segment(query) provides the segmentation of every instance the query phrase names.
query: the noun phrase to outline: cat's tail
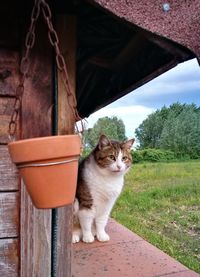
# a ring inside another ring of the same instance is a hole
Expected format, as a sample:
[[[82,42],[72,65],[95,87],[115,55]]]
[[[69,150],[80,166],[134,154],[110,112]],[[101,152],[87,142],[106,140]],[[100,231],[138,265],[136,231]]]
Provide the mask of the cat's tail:
[[[77,198],[75,198],[73,206],[73,212],[74,216],[76,216],[79,210],[79,202]]]
[[[77,198],[75,198],[73,206],[73,224],[72,241],[74,243],[76,243],[80,241],[82,237],[82,233],[78,218],[79,204],[79,202]]]

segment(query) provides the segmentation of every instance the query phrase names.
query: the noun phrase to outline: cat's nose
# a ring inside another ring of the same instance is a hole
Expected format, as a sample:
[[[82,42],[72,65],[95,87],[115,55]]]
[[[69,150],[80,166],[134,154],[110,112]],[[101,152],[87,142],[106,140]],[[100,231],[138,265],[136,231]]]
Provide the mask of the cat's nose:
[[[117,165],[117,167],[119,170],[123,167],[121,165]]]

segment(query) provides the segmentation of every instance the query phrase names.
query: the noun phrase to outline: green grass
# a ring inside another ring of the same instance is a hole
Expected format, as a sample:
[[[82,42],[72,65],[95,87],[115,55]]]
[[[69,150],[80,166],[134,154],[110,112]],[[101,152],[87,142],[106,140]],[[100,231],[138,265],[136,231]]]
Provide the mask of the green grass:
[[[182,263],[191,269],[200,273],[200,161],[192,161],[188,162],[158,163],[135,164],[126,176],[124,189],[113,210],[112,215],[116,220],[125,226]]]

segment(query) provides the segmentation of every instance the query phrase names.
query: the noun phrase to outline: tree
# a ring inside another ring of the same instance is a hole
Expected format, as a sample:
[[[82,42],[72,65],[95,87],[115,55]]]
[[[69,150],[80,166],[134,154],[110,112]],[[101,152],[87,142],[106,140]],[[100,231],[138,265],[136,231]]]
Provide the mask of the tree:
[[[164,107],[148,116],[136,130],[136,136],[139,141],[140,145],[140,149],[149,148],[154,148],[167,149],[175,152],[177,156],[181,156],[187,154],[192,158],[196,158],[200,157],[200,139],[199,141],[200,133],[200,109],[194,104],[185,104],[175,103],[168,108]]]
[[[101,118],[95,123],[94,127],[87,130],[86,129],[85,136],[85,143],[87,147],[93,148],[95,147],[98,141],[100,135],[103,134],[107,135],[110,139],[114,139],[116,140],[123,141],[127,139],[125,133],[125,126],[122,120],[117,118],[116,116],[112,117],[106,117],[108,116]]]
[[[161,147],[164,149],[169,149],[173,151],[178,155],[183,156],[186,154],[192,158],[196,158],[200,157],[200,139],[199,141],[200,133],[200,110],[197,109],[195,105],[187,105],[178,116],[174,118],[173,116],[169,117],[163,129],[161,137],[161,142],[162,140]]]
[[[165,106],[160,110],[158,110],[148,116],[139,126],[135,131],[136,136],[140,144],[140,148],[142,149],[147,148],[159,148],[160,144],[160,138],[162,133],[163,125],[168,116],[169,112],[169,111]]]
[[[185,104],[175,103],[171,105],[170,105],[168,109],[165,105],[160,109],[162,110],[157,110],[148,116],[136,130],[135,132],[138,140],[140,144],[140,148],[142,149],[147,148],[160,148],[161,141],[161,137],[165,123],[169,118],[174,119],[188,106]]]

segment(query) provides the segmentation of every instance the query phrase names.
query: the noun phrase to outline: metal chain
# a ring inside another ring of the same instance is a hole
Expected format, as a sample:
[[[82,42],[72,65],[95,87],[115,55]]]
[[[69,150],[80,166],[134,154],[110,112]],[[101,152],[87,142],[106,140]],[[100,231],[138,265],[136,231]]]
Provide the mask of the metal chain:
[[[22,104],[22,98],[24,91],[24,82],[28,74],[29,66],[29,61],[30,51],[33,47],[35,42],[35,29],[36,23],[40,13],[40,8],[41,0],[35,0],[31,16],[31,22],[26,36],[25,43],[26,48],[25,49],[25,53],[20,63],[20,74],[21,72],[20,81],[18,87],[17,86],[16,91],[13,114],[12,113],[9,125],[9,136],[10,140],[14,140],[14,136],[16,132],[17,128],[17,122],[21,108]]]
[[[83,125],[82,120],[78,113],[77,109],[77,105],[75,96],[72,92],[70,85],[69,78],[67,70],[65,61],[63,56],[61,53],[59,46],[59,40],[56,32],[52,24],[52,16],[50,8],[46,1],[47,0],[35,0],[31,15],[31,21],[29,29],[26,36],[25,43],[25,53],[20,63],[20,71],[21,75],[20,82],[16,90],[15,100],[14,104],[14,108],[9,125],[9,136],[12,141],[17,129],[17,122],[21,108],[22,104],[22,98],[24,91],[24,82],[27,77],[29,69],[30,63],[29,64],[30,51],[33,47],[35,43],[35,29],[36,23],[40,14],[41,9],[42,10],[43,16],[47,24],[48,28],[48,34],[49,40],[51,44],[54,48],[56,55],[56,63],[58,68],[62,74],[61,74],[67,93],[69,106],[71,109],[73,114],[76,121],[81,120],[82,127],[83,129]]]
[[[73,113],[74,117],[76,121],[82,120],[78,113],[77,108],[77,104],[75,96],[72,92],[70,85],[69,78],[66,65],[65,60],[60,50],[59,44],[59,40],[56,32],[53,26],[52,21],[52,16],[50,8],[46,1],[47,0],[43,0],[41,1],[42,5],[41,6],[44,18],[47,24],[48,28],[48,34],[49,40],[55,51],[57,68],[60,70],[61,74],[67,93],[68,99],[68,103]]]

